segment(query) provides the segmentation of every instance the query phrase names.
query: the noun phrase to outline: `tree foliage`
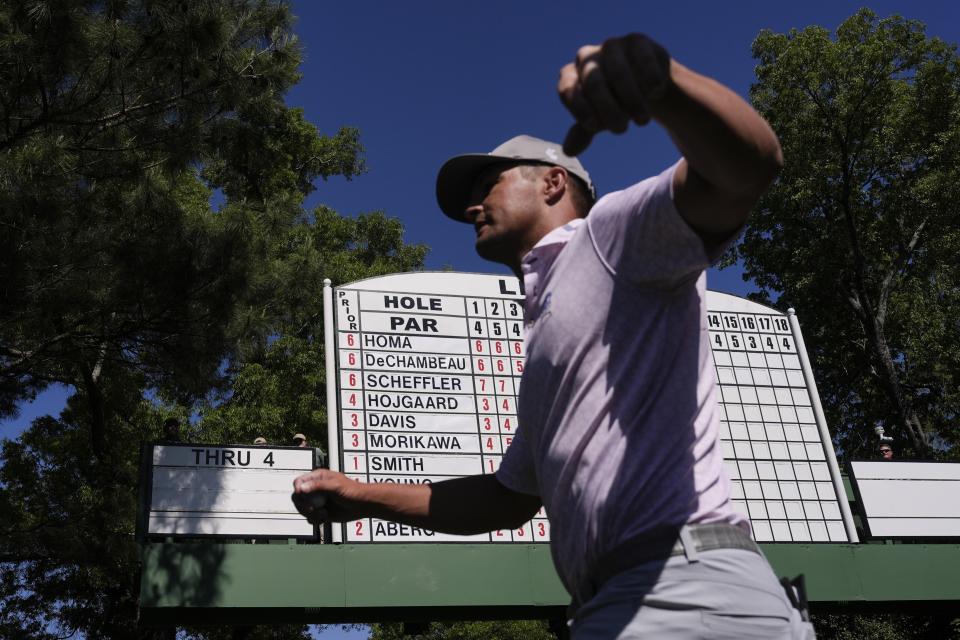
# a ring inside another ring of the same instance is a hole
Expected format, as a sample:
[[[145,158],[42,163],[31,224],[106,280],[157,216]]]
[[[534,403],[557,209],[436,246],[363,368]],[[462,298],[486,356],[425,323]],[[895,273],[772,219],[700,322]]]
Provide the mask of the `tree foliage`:
[[[299,111],[284,106],[282,93],[298,79],[299,48],[290,31],[291,19],[287,6],[263,0],[91,2],[21,0],[0,5],[0,295],[0,415],[14,415],[18,401],[30,398],[53,381],[83,389],[91,416],[94,452],[105,450],[107,412],[100,390],[102,370],[109,365],[138,371],[146,383],[183,400],[199,396],[217,379],[223,357],[230,352],[233,306],[243,298],[264,252],[298,220],[300,203],[316,177],[355,174],[363,169],[357,132],[346,128],[332,138],[322,137]],[[225,205],[214,211],[210,198],[216,189],[226,197]]]
[[[333,286],[375,276],[421,269],[427,252],[425,246],[403,244],[401,223],[378,212],[347,219],[323,206],[313,211],[311,223],[298,226],[276,245],[269,258],[270,269],[263,271],[247,304],[238,310],[241,340],[236,351],[244,356],[236,362],[232,385],[221,392],[212,394],[200,407],[201,419],[199,427],[210,441],[236,441],[237,434],[242,434],[241,441],[251,442],[258,435],[273,443],[288,444],[294,433],[304,433],[312,445],[326,450],[325,367],[322,316],[323,281],[330,278]]]
[[[111,439],[107,445],[114,463],[109,467],[95,463],[82,397],[74,396],[58,419],[50,416],[37,419],[17,441],[4,441],[2,451],[0,506],[2,562],[0,566],[0,637],[38,639],[62,637],[64,631],[84,630],[88,637],[127,638],[136,616],[139,551],[133,541],[140,442],[160,433],[160,421],[155,409],[112,377],[107,392],[113,405],[124,410],[110,418]]]
[[[405,638],[415,638],[419,640],[555,640],[556,636],[550,631],[545,621],[525,620],[501,621],[435,622],[429,624],[424,633],[406,637],[403,632],[403,625],[398,623],[374,625],[369,640],[405,640]]]
[[[854,615],[832,614],[813,615],[813,620],[818,640],[957,640],[960,636],[960,621],[948,615],[922,616],[879,612],[872,614]]]
[[[345,128],[329,138],[284,101],[284,91],[297,81],[300,56],[287,4],[265,0],[131,1],[23,0],[0,4],[0,417],[15,415],[17,404],[57,382],[74,391],[61,415],[37,419],[16,441],[3,441],[0,462],[0,637],[45,640],[77,633],[104,639],[171,637],[171,629],[156,633],[136,628],[139,552],[133,538],[140,445],[159,438],[165,417],[201,415],[189,428],[189,438],[202,442],[248,442],[258,434],[283,443],[296,431],[307,433],[315,444],[325,442],[322,293],[324,277],[335,283],[421,267],[427,249],[403,243],[401,224],[378,211],[349,220],[326,208],[305,212],[302,201],[321,177],[353,176],[365,169],[357,130]],[[306,627],[181,630],[180,638],[306,639]]]
[[[38,418],[18,440],[4,442],[0,457],[0,637],[47,640],[64,631],[82,630],[89,637],[110,639],[155,637],[153,631],[136,629],[136,611],[139,588],[139,551],[134,539],[140,447],[161,437],[163,419],[175,412],[185,419],[190,407],[165,406],[144,398],[144,377],[125,368],[107,365],[100,379],[109,436],[98,458],[92,448],[90,417],[82,389],[70,399],[68,407],[59,417]],[[289,232],[290,245],[299,243],[300,249],[268,263],[260,275],[276,284],[246,301],[260,304],[262,326],[248,334],[247,345],[238,350],[250,354],[249,360],[233,361],[228,385],[209,394],[199,408],[201,419],[189,428],[189,440],[215,443],[248,442],[260,434],[273,443],[287,444],[293,432],[304,432],[315,446],[326,447],[325,387],[321,288],[325,277],[356,279],[422,267],[425,247],[403,244],[400,222],[377,213],[345,220],[329,209],[316,209],[313,224],[305,219]],[[276,628],[192,629],[187,636],[198,640],[243,639],[297,640],[308,637],[302,626]]]
[[[945,455],[957,442],[960,354],[952,347],[960,338],[958,251],[960,247],[960,69],[955,47],[925,35],[922,24],[895,16],[884,20],[863,9],[841,24],[834,35],[816,25],[784,34],[763,31],[753,43],[758,77],[750,92],[753,104],[770,122],[781,138],[787,163],[778,181],[761,201],[730,261],[741,258],[747,277],[760,287],[759,301],[798,309],[827,417],[846,457],[871,455],[875,446],[874,426],[883,426],[911,455]]]

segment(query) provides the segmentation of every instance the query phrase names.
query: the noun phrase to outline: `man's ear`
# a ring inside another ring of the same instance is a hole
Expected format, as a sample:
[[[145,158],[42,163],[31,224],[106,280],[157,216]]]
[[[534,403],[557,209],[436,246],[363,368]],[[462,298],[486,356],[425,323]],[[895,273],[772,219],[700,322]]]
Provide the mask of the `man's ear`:
[[[543,173],[543,182],[544,194],[549,204],[554,204],[560,200],[567,191],[567,185],[569,178],[565,170],[559,167],[551,166]]]

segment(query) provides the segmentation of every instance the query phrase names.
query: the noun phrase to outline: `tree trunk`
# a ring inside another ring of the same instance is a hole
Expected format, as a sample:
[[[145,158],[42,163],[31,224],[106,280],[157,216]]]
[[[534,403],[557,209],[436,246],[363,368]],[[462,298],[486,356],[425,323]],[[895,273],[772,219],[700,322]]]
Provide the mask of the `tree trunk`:
[[[929,442],[922,428],[919,418],[909,405],[908,401],[904,396],[897,371],[882,329],[878,324],[876,316],[872,313],[867,313],[865,317],[866,323],[865,329],[873,351],[873,356],[880,365],[878,373],[882,385],[893,405],[897,414],[897,421],[905,434],[909,437],[914,448],[921,452],[927,451],[929,447]]]
[[[103,461],[106,449],[106,424],[105,401],[97,380],[91,370],[85,365],[81,365],[82,373],[88,406],[90,410],[91,440],[91,445],[95,456],[98,461]]]
[[[854,265],[854,288],[862,308],[860,316],[862,325],[867,337],[872,358],[879,366],[877,370],[881,385],[893,407],[898,425],[910,439],[915,449],[922,452],[927,451],[929,445],[915,413],[904,396],[895,365],[878,316],[879,310],[873,302],[869,293],[866,270],[866,263],[860,244],[859,233],[851,204],[851,177],[846,149],[842,149],[843,173],[841,202]]]

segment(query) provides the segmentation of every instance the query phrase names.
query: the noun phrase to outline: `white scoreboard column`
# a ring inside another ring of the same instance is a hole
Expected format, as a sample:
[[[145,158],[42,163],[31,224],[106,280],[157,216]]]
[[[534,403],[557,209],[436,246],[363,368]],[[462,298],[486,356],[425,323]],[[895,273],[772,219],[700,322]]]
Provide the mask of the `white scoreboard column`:
[[[795,317],[750,301],[722,293],[708,292],[708,323],[718,385],[721,414],[721,445],[736,507],[750,519],[756,540],[762,542],[856,542],[856,534],[824,418],[816,409],[819,402]]]
[[[365,482],[430,483],[461,476],[495,472],[517,428],[517,396],[524,363],[522,296],[516,279],[473,274],[417,273],[374,278],[337,288],[332,296],[335,305],[341,470],[349,476]],[[418,541],[549,541],[549,526],[543,512],[518,529],[474,536],[454,536],[373,519],[349,522],[342,533],[346,542]]]

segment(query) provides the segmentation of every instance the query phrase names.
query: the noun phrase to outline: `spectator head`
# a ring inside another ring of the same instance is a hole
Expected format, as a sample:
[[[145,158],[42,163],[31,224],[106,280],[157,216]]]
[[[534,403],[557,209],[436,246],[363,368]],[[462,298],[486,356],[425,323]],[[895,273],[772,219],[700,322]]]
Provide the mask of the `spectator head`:
[[[165,438],[170,439],[179,439],[180,435],[180,421],[176,418],[172,417],[165,420],[163,424],[163,433]]]
[[[882,443],[879,447],[879,452],[883,460],[892,460],[894,457],[894,452],[891,445],[887,443]]]
[[[296,433],[293,437],[293,442],[295,446],[303,448],[308,446],[307,439],[305,435],[301,433]]]
[[[266,439],[261,436],[257,436],[253,442],[254,445],[264,445],[268,444]]]

